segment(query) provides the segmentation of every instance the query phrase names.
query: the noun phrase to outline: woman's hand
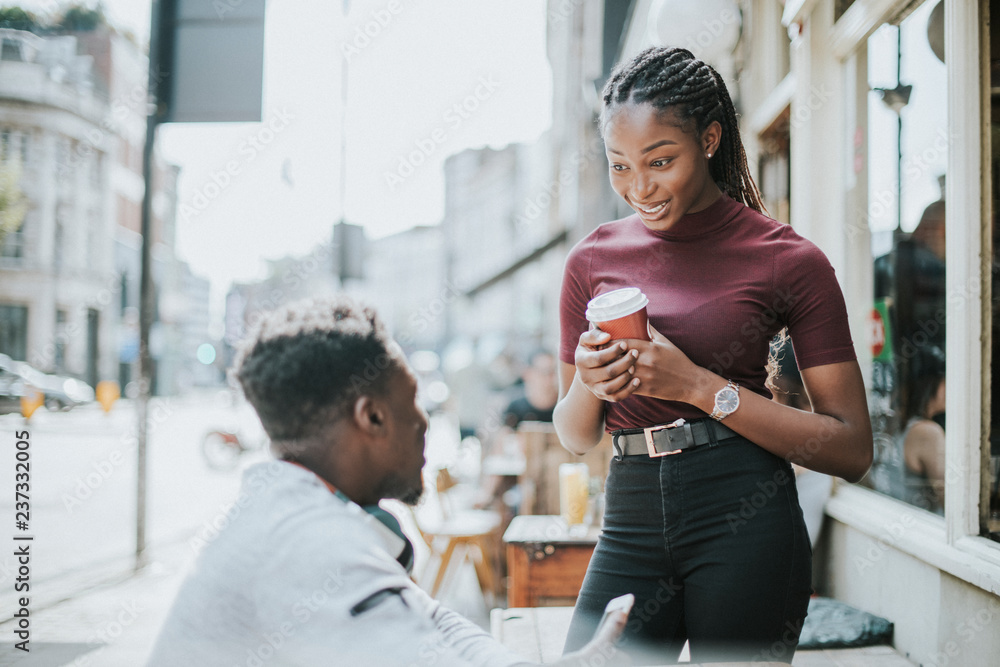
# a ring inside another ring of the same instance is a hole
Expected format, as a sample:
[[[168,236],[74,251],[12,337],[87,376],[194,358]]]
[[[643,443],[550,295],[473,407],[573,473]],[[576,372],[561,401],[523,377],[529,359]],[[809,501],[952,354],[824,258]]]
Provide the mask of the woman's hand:
[[[705,370],[695,364],[678,348],[669,340],[657,331],[650,322],[648,330],[652,340],[648,342],[635,340],[628,343],[639,353],[634,366],[634,375],[638,382],[635,394],[666,400],[685,401],[697,375]]]
[[[581,334],[575,354],[575,363],[579,379],[593,395],[604,401],[617,402],[626,398],[636,391],[640,383],[634,376],[636,362],[639,352],[628,347],[630,342],[616,341],[611,345],[607,345],[611,340],[611,335],[596,328]]]

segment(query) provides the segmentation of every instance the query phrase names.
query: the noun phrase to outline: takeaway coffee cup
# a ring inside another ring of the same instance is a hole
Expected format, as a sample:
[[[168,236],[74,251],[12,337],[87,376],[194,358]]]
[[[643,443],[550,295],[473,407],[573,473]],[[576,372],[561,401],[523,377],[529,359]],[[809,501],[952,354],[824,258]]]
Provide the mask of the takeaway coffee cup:
[[[610,334],[613,340],[627,338],[649,340],[646,309],[648,299],[639,288],[630,287],[615,290],[598,295],[589,302],[586,312],[587,319],[600,329]]]

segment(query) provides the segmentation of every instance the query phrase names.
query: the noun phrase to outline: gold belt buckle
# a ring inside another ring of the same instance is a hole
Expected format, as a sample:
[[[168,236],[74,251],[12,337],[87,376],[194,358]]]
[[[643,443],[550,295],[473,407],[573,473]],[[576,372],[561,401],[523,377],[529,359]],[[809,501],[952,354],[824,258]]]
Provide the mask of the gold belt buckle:
[[[685,419],[680,418],[669,424],[660,425],[643,428],[644,432],[648,455],[652,458],[657,458],[679,453],[684,450],[679,449],[663,452],[656,451],[653,438],[653,433],[657,431],[675,428],[679,427],[685,424]]]

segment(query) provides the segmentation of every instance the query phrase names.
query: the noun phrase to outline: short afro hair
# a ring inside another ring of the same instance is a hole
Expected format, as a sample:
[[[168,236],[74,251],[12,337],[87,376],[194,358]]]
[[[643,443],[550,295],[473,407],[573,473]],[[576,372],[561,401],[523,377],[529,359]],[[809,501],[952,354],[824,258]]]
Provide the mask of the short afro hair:
[[[402,366],[402,354],[375,310],[343,296],[330,298],[308,299],[285,305],[264,315],[253,332],[242,344],[237,353],[231,373],[240,384],[247,399],[254,407],[269,438],[273,441],[296,441],[316,436],[326,424],[347,415],[357,397],[364,395],[385,395],[390,377]]]

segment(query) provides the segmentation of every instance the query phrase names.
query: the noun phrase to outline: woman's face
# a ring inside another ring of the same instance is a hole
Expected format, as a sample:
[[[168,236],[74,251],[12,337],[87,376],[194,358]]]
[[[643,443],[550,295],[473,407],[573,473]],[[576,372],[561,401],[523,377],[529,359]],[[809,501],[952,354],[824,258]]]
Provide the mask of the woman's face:
[[[664,118],[648,103],[626,103],[617,109],[609,119],[605,128],[605,145],[610,167],[611,186],[636,212],[648,228],[659,231],[669,230],[682,215],[704,209],[717,199],[721,192],[709,174],[707,153],[716,153],[721,136],[721,126],[715,121],[699,136],[686,132],[668,117]]]

